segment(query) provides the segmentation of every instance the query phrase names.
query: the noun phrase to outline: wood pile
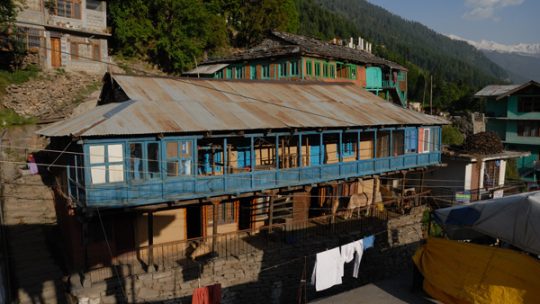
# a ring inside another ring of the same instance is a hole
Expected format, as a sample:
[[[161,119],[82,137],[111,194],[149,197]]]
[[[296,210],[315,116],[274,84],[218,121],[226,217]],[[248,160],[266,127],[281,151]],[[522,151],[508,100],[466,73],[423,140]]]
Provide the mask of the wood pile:
[[[487,131],[471,135],[466,138],[463,148],[469,153],[485,155],[492,154],[501,153],[504,149],[502,141],[496,133],[491,131]]]

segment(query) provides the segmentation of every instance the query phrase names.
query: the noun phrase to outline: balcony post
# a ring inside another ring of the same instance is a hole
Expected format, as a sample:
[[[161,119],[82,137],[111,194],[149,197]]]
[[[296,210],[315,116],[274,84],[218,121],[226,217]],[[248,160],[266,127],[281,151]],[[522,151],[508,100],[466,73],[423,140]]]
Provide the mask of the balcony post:
[[[250,138],[250,167],[251,185],[251,189],[255,188],[254,187],[254,180],[255,162],[256,160],[254,146],[254,138],[252,135]]]
[[[338,153],[338,157],[339,163],[342,163],[343,161],[343,131],[340,131],[339,134],[339,140]]]
[[[220,201],[215,200],[213,201],[212,202],[212,215],[213,219],[212,224],[212,243],[211,247],[212,249],[212,253],[215,254],[216,252],[217,244],[218,224],[218,209]]]
[[[154,233],[153,228],[153,212],[148,212],[147,217],[147,228],[148,248],[148,264],[147,262],[148,271],[152,271],[154,266],[153,247],[153,237]]]
[[[298,162],[297,167],[299,167],[299,168],[303,166],[303,161],[302,156],[303,158],[302,151],[302,133],[298,134],[298,143],[297,147],[298,151]]]
[[[357,132],[357,148],[356,159],[358,162],[361,158],[361,132],[359,129]]]
[[[275,196],[274,192],[270,192],[271,197],[270,195],[269,208],[269,216],[268,214],[269,222],[269,233],[272,233],[273,220],[274,204],[274,196]]]
[[[275,158],[276,156],[275,162],[276,166],[276,170],[279,170],[280,165],[279,164],[280,161],[279,156],[279,135],[276,135],[275,140]],[[279,182],[278,180],[277,182]]]
[[[224,190],[227,191],[227,178],[229,166],[228,165],[228,145],[226,136],[223,140],[223,155],[224,153],[223,162],[223,166],[224,184]]]

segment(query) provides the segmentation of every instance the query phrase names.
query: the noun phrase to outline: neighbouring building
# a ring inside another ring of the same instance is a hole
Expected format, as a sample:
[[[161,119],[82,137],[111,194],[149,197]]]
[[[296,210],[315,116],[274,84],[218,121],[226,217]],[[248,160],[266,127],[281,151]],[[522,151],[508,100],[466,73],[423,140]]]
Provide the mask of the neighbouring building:
[[[475,94],[475,97],[485,99],[485,110],[487,122],[486,130],[496,132],[502,140],[506,149],[517,151],[529,151],[530,155],[518,159],[517,164],[520,175],[525,179],[529,181],[535,181],[535,164],[538,162],[540,153],[540,84],[534,81],[531,81],[527,83],[519,85],[491,85],[484,88]]]
[[[525,152],[507,151],[486,155],[443,149],[442,160],[445,166],[428,173],[426,181],[427,188],[430,188],[434,200],[444,204],[465,203],[485,199],[501,197],[505,195],[517,193],[518,187],[505,184],[505,177],[508,159],[526,157],[531,153]]]
[[[441,164],[441,125],[446,124],[445,120],[406,109],[385,101],[351,83],[240,81],[112,75],[106,75],[98,106],[85,113],[48,126],[37,132],[50,139],[49,150],[66,151],[50,156],[57,166],[58,194],[57,211],[60,225],[66,238],[66,254],[75,268],[109,264],[111,260],[146,246],[175,242],[248,229],[254,232],[274,224],[286,224],[334,212],[343,205],[335,197],[347,198],[356,193],[365,195],[374,203],[382,202],[381,198],[393,197],[388,204],[394,204],[404,192],[406,182],[399,179],[407,174],[418,174]]]
[[[24,43],[29,54],[33,54],[41,66],[46,69],[51,69],[61,68],[67,71],[83,71],[93,73],[104,73],[106,69],[105,63],[109,61],[107,39],[110,35],[106,22],[106,1],[94,0],[25,0],[23,10],[18,13],[16,23],[17,38]]]
[[[207,60],[191,71],[184,73],[184,76],[223,79],[272,80],[280,79],[295,80],[318,80],[328,82],[351,82],[383,98],[407,108],[407,69],[398,64],[371,54],[371,44],[359,37],[357,45],[352,38],[347,44],[341,41],[326,42],[311,38],[283,32],[272,31],[262,43],[245,51],[234,54],[229,57]]]

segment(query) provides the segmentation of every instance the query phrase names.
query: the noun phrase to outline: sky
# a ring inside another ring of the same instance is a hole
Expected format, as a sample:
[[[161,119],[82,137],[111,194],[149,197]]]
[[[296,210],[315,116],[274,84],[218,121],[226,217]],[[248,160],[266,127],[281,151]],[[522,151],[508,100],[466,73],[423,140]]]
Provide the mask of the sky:
[[[470,40],[479,41],[483,39],[505,44],[530,43],[540,43],[540,0],[367,0],[372,3],[380,6],[399,16],[409,20],[417,21],[443,34],[453,34]]]

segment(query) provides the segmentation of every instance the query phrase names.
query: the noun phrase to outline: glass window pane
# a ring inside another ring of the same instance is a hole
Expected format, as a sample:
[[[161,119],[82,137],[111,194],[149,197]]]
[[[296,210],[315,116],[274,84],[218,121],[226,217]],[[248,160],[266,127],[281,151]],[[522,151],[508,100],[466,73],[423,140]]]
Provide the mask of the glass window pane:
[[[177,160],[173,160],[175,161],[167,161],[167,176],[170,177],[178,176],[179,172],[179,164]]]
[[[123,145],[121,144],[116,144],[112,145],[108,145],[108,161],[109,163],[116,162],[123,162]]]
[[[137,180],[142,179],[143,175],[142,148],[142,144],[140,143],[133,143],[131,144],[130,145],[130,174],[129,174],[132,179]]]
[[[191,147],[191,141],[182,141],[181,144],[181,149],[182,157],[185,158],[190,158],[192,154]]]
[[[168,159],[171,158],[177,158],[178,156],[178,143],[176,142],[167,142],[166,147],[166,155]]]
[[[92,167],[91,168],[91,176],[92,184],[101,184],[106,182],[105,175],[106,171],[105,166],[94,166]]]
[[[118,164],[116,165],[109,165],[109,182],[112,183],[116,182],[120,182],[124,181],[124,171],[123,164]]]
[[[89,147],[90,161],[91,164],[104,163],[105,161],[105,149],[104,145],[94,145],[96,146],[91,146]]]
[[[192,173],[192,160],[190,159],[186,159],[188,160],[182,160],[181,163],[182,165],[180,169],[181,169],[181,175],[191,175]]]
[[[148,178],[152,179],[155,178],[160,178],[160,172],[159,151],[159,144],[157,143],[149,143],[147,146],[148,168]]]

